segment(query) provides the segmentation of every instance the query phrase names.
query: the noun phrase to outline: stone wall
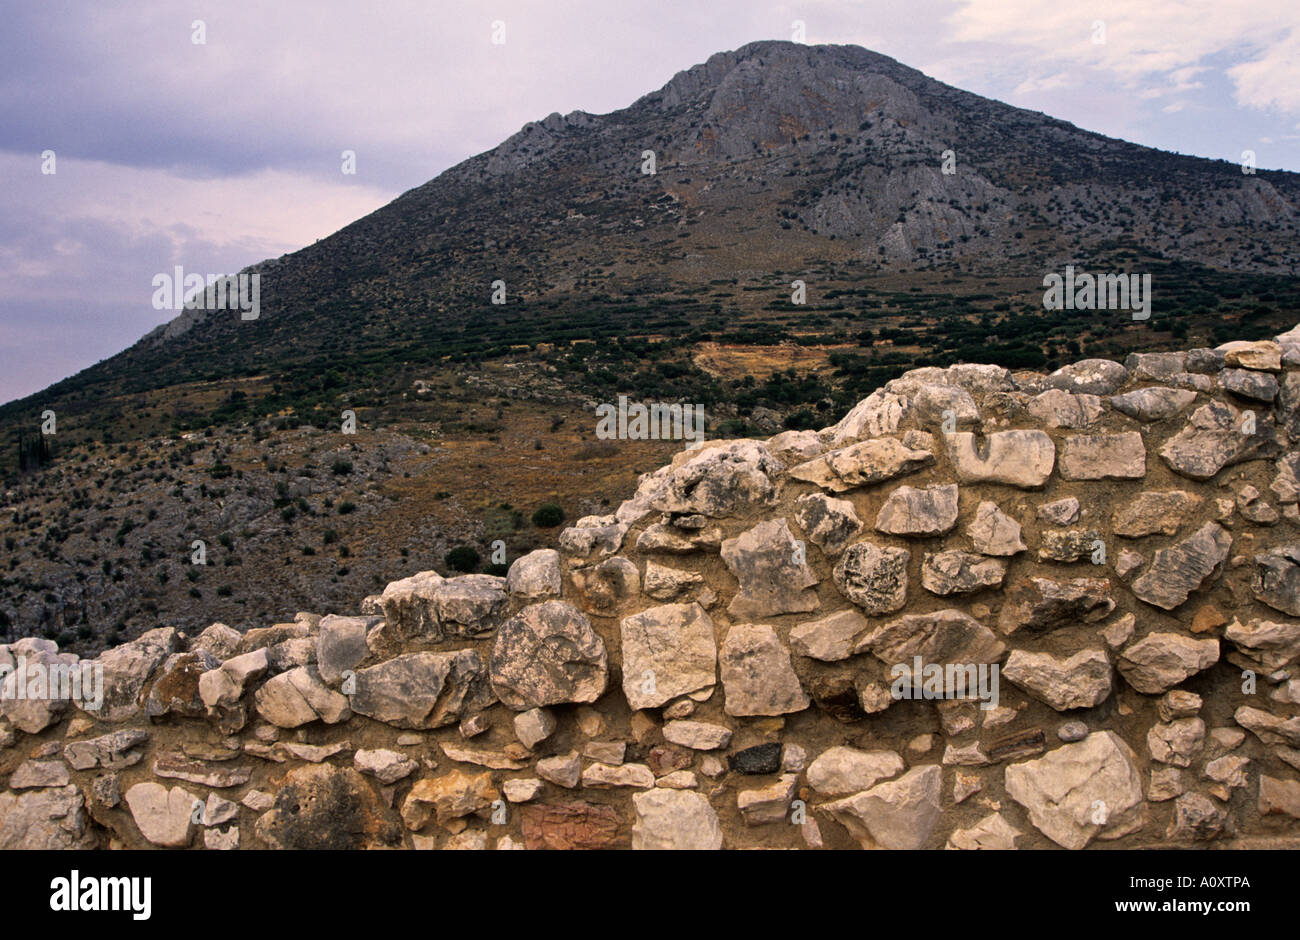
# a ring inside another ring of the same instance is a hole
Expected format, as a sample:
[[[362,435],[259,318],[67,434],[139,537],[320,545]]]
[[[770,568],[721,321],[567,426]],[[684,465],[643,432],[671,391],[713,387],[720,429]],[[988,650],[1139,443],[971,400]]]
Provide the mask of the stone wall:
[[[1047,376],[974,365],[915,370],[869,396],[833,428],[706,444],[642,479],[636,494],[609,516],[584,518],[561,534],[558,547],[517,558],[506,577],[413,573],[361,602],[357,616],[307,614],[243,634],[216,623],[194,638],[164,626],[99,656],[105,690],[101,705],[17,696],[17,674],[4,679],[0,704],[1,847],[811,848],[1143,847],[1211,841],[1231,847],[1300,844],[1300,448],[1300,327],[1277,340],[1074,364]],[[37,670],[81,664],[47,640],[29,638],[2,649],[0,664]]]

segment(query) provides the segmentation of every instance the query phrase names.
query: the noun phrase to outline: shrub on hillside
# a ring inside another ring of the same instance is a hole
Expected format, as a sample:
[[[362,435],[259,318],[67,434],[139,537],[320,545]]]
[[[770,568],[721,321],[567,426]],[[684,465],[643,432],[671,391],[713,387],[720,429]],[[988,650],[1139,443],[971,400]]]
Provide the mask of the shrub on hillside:
[[[467,546],[460,546],[448,552],[445,559],[446,565],[453,570],[461,572],[473,572],[477,567],[481,558],[474,548]]]
[[[540,506],[532,515],[532,524],[539,528],[549,528],[557,526],[564,520],[564,513],[561,507],[554,503],[547,503]]]

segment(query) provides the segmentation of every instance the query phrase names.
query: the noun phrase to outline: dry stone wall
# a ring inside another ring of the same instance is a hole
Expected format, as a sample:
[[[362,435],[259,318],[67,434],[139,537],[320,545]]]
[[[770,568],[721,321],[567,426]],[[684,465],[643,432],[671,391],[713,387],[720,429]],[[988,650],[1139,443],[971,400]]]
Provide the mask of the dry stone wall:
[[[914,370],[872,394],[833,427],[754,440],[712,441],[648,475],[614,514],[578,520],[552,549],[517,558],[506,577],[413,573],[362,602],[356,615],[312,614],[242,634],[218,623],[190,638],[165,625],[99,656],[104,698],[99,705],[31,694],[30,677],[85,664],[34,637],[1,648],[0,847],[363,848],[977,848],[1187,845],[1300,846],[1300,328],[1271,341],[1077,363],[1045,376],[974,364]]]

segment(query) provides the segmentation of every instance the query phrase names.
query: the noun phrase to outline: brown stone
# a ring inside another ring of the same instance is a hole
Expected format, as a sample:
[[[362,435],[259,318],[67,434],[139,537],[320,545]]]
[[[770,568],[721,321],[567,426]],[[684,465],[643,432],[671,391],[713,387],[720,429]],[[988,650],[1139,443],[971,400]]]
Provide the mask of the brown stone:
[[[691,754],[684,749],[670,745],[659,745],[654,747],[649,751],[646,762],[656,777],[660,777],[672,772],[688,768],[691,764],[693,759]]]
[[[166,660],[146,699],[146,714],[154,718],[170,712],[192,718],[202,717],[207,711],[199,693],[199,679],[202,673],[219,666],[219,662],[211,655],[202,651],[174,654]]]
[[[1193,617],[1190,627],[1191,632],[1199,634],[1215,631],[1227,624],[1228,620],[1227,616],[1212,603],[1207,603],[1198,609]]]
[[[591,850],[612,848],[620,841],[619,818],[613,807],[577,801],[567,803],[527,805],[522,808],[522,832],[526,847],[530,850],[550,849],[555,850]]]
[[[1285,815],[1300,820],[1300,781],[1281,779],[1262,774],[1259,781],[1258,809],[1261,816],[1272,815]]]

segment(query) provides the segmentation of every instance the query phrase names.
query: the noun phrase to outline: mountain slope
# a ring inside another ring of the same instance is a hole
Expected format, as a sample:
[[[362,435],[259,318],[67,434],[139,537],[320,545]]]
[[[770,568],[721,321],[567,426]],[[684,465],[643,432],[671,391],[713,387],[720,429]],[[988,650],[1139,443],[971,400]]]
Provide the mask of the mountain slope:
[[[1108,264],[1116,271],[1165,262],[1164,313],[1188,314],[1187,303],[1169,304],[1203,268],[1263,279],[1234,281],[1230,289],[1257,315],[1259,295],[1279,295],[1300,268],[1300,175],[1276,171],[1244,176],[1235,164],[1177,156],[1110,139],[944,85],[888,58],[856,47],[761,42],[711,57],[625,109],[606,115],[551,115],[312,246],[262,265],[261,318],[247,322],[228,312],[178,318],[118,355],[0,412],[1,423],[49,406],[103,432],[133,396],[202,379],[248,382],[237,400],[164,410],[183,424],[321,408],[333,417],[341,406],[381,407],[394,401],[422,369],[446,360],[505,355],[523,345],[633,337],[695,341],[749,323],[771,344],[820,331],[852,345],[864,321],[918,312],[889,302],[865,303],[840,330],[789,319],[789,281],[801,277],[812,287],[812,315],[837,293],[900,290],[899,274],[926,290],[961,276],[1009,278],[994,293],[1041,320],[1041,276],[1070,262]],[[995,314],[979,328],[987,335],[1004,316],[992,307],[957,303],[953,315]],[[697,375],[682,391],[716,399],[722,392]],[[1046,332],[1027,343],[1050,362],[1054,352]],[[506,284],[507,304],[490,304],[491,283]],[[981,296],[982,280],[942,292]],[[640,172],[645,150],[655,153],[657,174]],[[955,173],[941,171],[945,150],[954,151]],[[1285,325],[1284,313],[1256,331]]]

